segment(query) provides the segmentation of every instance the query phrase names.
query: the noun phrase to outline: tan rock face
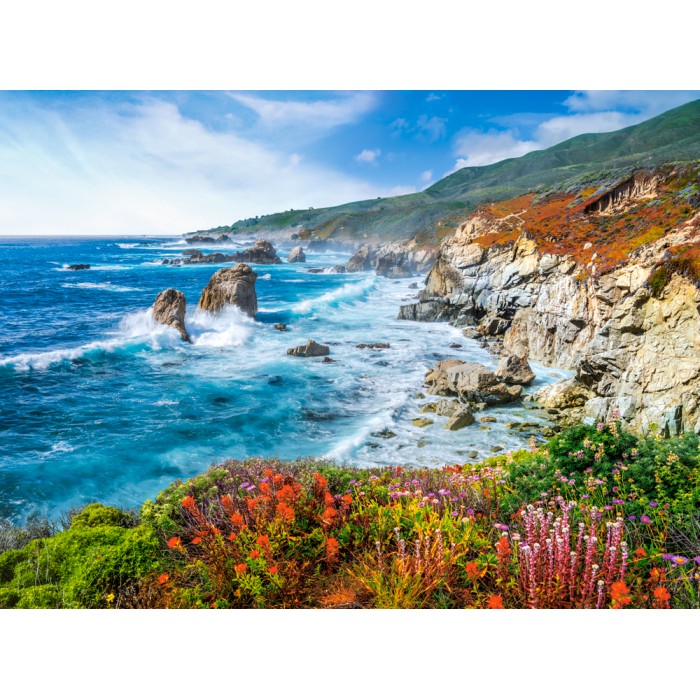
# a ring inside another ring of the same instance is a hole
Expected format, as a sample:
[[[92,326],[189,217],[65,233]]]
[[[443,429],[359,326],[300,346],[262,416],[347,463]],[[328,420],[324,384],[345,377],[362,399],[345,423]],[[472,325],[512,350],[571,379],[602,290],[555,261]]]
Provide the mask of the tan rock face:
[[[653,297],[646,283],[670,246],[700,246],[700,213],[658,239],[635,250],[624,263],[604,274],[595,273],[595,249],[591,246],[591,263],[578,265],[566,257],[542,253],[524,231],[512,243],[483,248],[473,242],[477,237],[502,230],[513,241],[514,215],[495,222],[476,215],[463,224],[452,237],[443,240],[437,261],[428,275],[420,303],[402,308],[400,317],[416,320],[447,319],[458,325],[475,325],[485,336],[499,336],[504,353],[575,371],[575,380],[563,383],[560,391],[548,388],[537,395],[548,404],[590,421],[606,420],[618,414],[633,428],[648,432],[655,426],[668,434],[690,429],[700,433],[700,290],[691,282],[675,274],[658,298]],[[639,176],[601,196],[589,214],[602,217],[626,209],[633,203],[654,196],[657,180]],[[436,371],[431,391],[447,395],[456,388],[455,377],[466,379],[465,371],[454,367]],[[499,370],[499,378],[508,381],[508,376]]]
[[[253,319],[257,312],[257,298],[255,288],[255,282],[258,276],[247,264],[241,263],[232,268],[223,268],[216,271],[202,292],[198,305],[201,310],[216,313],[220,311],[227,305],[236,306]]]
[[[301,246],[295,246],[290,252],[287,259],[288,263],[301,263],[306,262],[306,256]]]
[[[153,307],[153,315],[156,322],[172,327],[179,331],[182,339],[187,342],[191,342],[185,326],[186,302],[185,295],[181,292],[173,288],[169,288],[159,293],[156,298]]]
[[[290,355],[300,357],[312,357],[325,356],[329,355],[330,350],[329,346],[318,343],[311,339],[304,345],[295,347],[287,350],[287,354]]]

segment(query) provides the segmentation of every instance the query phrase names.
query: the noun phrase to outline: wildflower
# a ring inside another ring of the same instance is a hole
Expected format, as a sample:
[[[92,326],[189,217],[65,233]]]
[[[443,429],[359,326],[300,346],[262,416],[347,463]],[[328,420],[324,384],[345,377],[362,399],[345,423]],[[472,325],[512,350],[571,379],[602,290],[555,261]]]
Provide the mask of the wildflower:
[[[623,581],[619,581],[612,584],[611,589],[611,596],[613,604],[613,608],[618,609],[630,604],[631,600],[627,594],[630,592],[629,589]]]
[[[647,553],[644,549],[640,547],[635,551],[635,555],[638,557],[643,557],[647,555]]]
[[[195,502],[192,496],[187,496],[182,499],[181,503],[182,507],[187,510],[191,511],[195,509]]]
[[[295,517],[295,513],[293,508],[286,503],[282,502],[277,504],[276,509],[277,515],[283,520],[288,522],[292,522]]]
[[[250,556],[251,559],[256,559],[260,558],[261,554],[260,553],[257,549],[251,551],[249,556]]]
[[[181,548],[181,538],[179,537],[172,537],[168,542],[168,547],[173,549],[177,548]]]
[[[169,574],[166,573],[162,573],[158,578],[158,583],[162,585],[166,583],[169,579]]]
[[[235,571],[238,576],[242,575],[247,572],[248,567],[249,566],[245,563],[240,563],[235,566]]]
[[[202,539],[202,537],[200,536],[196,536],[191,542],[191,544],[196,545],[200,543]]]
[[[270,575],[276,575],[278,572],[278,566],[276,565],[274,565],[269,567],[268,571]]]
[[[473,561],[467,563],[465,566],[465,570],[467,574],[470,578],[475,578],[479,575],[477,563]]]
[[[661,586],[654,589],[653,594],[656,601],[658,605],[666,608],[671,597],[670,594],[665,587]]]
[[[232,533],[229,534],[227,538],[230,541],[234,541],[236,538],[236,534],[232,532]]]
[[[332,537],[326,540],[325,548],[326,550],[326,556],[329,563],[332,563],[336,561],[338,557],[339,548],[339,544],[336,538]]]
[[[499,523],[494,523],[494,528],[503,532],[509,531],[509,527],[507,525]]]
[[[628,515],[628,520],[633,522],[634,521],[636,520],[636,516],[634,515],[630,515],[629,517]]]
[[[693,558],[693,562],[697,565],[700,565],[700,556]]]
[[[337,510],[333,507],[329,507],[324,510],[322,517],[322,521],[326,524],[332,524],[333,520],[337,514]]]
[[[502,597],[499,595],[492,595],[488,601],[487,607],[490,609],[504,609],[502,601]]]
[[[238,512],[237,512],[232,515],[231,515],[230,519],[231,523],[235,526],[240,527],[244,524],[244,520],[242,515]]]
[[[647,525],[652,523],[652,521],[650,517],[646,515],[644,515],[640,517],[640,522]]]
[[[115,594],[114,593],[110,593],[106,595],[106,599],[108,603],[112,603],[115,598]]]

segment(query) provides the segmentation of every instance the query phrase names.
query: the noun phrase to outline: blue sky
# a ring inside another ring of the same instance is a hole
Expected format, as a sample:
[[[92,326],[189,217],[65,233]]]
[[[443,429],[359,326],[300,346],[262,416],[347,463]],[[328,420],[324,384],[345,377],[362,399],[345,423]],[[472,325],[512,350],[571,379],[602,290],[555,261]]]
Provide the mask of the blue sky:
[[[641,91],[553,91],[223,92],[48,92],[0,92],[0,234],[137,234],[176,233],[230,223],[236,219],[293,208],[318,207],[366,198],[419,191],[464,165],[484,165],[555,144],[581,133],[611,131],[636,123],[700,96],[700,92]]]

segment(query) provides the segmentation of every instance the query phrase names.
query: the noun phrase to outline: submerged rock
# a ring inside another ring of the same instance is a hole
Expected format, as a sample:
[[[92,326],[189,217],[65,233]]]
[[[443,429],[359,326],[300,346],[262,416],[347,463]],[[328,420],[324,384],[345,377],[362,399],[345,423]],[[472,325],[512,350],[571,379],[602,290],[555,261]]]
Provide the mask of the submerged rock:
[[[468,407],[460,407],[451,417],[445,425],[443,429],[452,430],[458,430],[474,423],[475,419],[471,411]]]
[[[306,256],[301,246],[297,246],[292,249],[288,256],[287,261],[290,263],[301,263],[306,262]]]
[[[313,340],[309,339],[305,345],[298,346],[287,350],[287,354],[298,357],[315,357],[328,355],[330,351],[329,346],[320,344]]]
[[[68,265],[66,269],[69,270],[74,271],[87,270],[91,268],[91,264],[75,264],[71,265]]]
[[[203,290],[199,300],[199,306],[201,310],[215,313],[220,311],[227,305],[236,306],[253,319],[257,312],[257,298],[255,288],[255,282],[258,275],[246,264],[239,264],[232,268],[223,268],[216,271],[207,285]]]
[[[274,325],[275,330],[282,331],[282,332],[287,331],[287,324],[283,323],[279,323]]]
[[[412,422],[416,427],[423,428],[429,425],[433,424],[433,421],[429,419],[425,418],[415,418],[411,420],[413,421]]]
[[[186,299],[183,293],[173,288],[168,288],[158,294],[153,305],[153,315],[156,322],[172,327],[178,330],[183,340],[187,342],[191,342],[190,338],[185,327],[184,321],[186,312]]]

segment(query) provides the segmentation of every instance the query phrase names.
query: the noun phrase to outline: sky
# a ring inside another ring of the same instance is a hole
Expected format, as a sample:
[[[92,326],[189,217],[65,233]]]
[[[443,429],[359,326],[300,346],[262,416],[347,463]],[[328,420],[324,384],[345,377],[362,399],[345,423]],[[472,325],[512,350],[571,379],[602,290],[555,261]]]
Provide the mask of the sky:
[[[700,96],[700,91],[387,91],[325,92],[311,91],[247,92],[232,91],[154,92],[5,92],[0,92],[0,235],[133,235],[175,234],[232,223],[238,219],[292,209],[327,206],[351,201],[420,191],[460,167],[485,165],[547,147],[582,133],[613,131],[640,122]]]

